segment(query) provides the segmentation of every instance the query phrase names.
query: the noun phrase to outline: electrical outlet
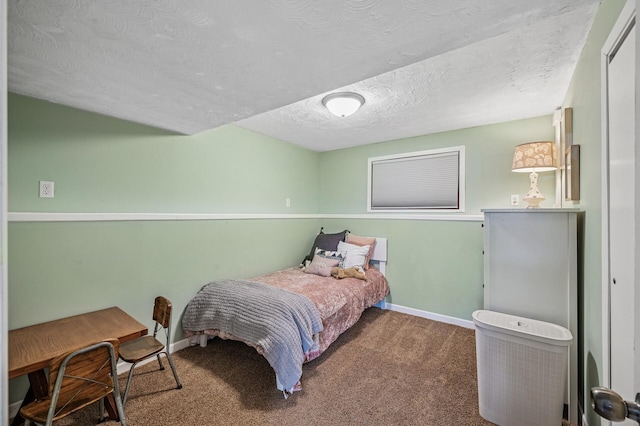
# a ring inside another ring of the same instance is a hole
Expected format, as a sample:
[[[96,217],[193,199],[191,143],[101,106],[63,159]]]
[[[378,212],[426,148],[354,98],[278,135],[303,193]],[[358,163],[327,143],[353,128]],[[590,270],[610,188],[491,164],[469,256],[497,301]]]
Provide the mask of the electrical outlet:
[[[286,198],[285,203],[285,205],[288,209],[291,205],[291,201],[290,198]]]
[[[518,194],[515,194],[511,195],[511,205],[514,206],[519,206],[520,204],[520,198]]]
[[[52,181],[39,181],[39,197],[42,198],[54,198],[54,182]]]

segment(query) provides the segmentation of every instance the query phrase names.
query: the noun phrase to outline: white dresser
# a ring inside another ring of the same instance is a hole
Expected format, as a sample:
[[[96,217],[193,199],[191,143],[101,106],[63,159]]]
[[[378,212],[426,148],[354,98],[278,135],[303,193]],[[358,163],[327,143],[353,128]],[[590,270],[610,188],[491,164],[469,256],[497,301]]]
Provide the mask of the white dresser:
[[[578,379],[578,264],[577,252],[578,244],[578,209],[484,209],[484,309],[558,324],[570,330],[574,340],[570,347],[568,384],[569,420],[573,423],[578,424],[578,408],[577,401]]]

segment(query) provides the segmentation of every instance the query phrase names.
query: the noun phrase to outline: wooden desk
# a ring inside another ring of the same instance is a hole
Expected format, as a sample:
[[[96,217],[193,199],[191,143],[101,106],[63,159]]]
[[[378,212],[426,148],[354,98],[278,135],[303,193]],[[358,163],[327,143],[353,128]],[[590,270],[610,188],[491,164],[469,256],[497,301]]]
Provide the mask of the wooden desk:
[[[118,338],[121,343],[148,334],[148,328],[117,307],[114,307],[47,322],[9,331],[8,342],[9,379],[28,374],[31,387],[23,403],[29,402],[35,398],[40,398],[48,394],[48,383],[44,370],[54,358],[70,350],[77,349],[108,338]]]

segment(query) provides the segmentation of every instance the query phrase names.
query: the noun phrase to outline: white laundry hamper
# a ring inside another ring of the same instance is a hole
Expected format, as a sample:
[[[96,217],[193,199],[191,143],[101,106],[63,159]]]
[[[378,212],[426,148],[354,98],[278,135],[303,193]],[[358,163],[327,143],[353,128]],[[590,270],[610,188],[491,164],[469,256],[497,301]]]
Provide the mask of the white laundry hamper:
[[[567,379],[568,347],[572,342],[573,338],[569,330],[556,324],[485,310],[477,310],[472,315],[476,330],[476,345],[479,407],[480,415],[485,419],[500,426],[523,425],[542,426],[540,425],[560,426],[562,421]]]

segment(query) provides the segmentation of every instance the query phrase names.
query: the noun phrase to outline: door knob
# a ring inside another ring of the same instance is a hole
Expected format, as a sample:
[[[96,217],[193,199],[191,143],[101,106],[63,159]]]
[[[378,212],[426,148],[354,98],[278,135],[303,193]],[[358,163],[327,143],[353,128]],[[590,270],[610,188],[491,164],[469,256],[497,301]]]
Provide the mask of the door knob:
[[[636,401],[626,401],[617,393],[608,388],[600,387],[595,387],[591,389],[592,407],[596,413],[602,417],[615,422],[620,422],[628,418],[640,424],[640,394],[636,394]]]

